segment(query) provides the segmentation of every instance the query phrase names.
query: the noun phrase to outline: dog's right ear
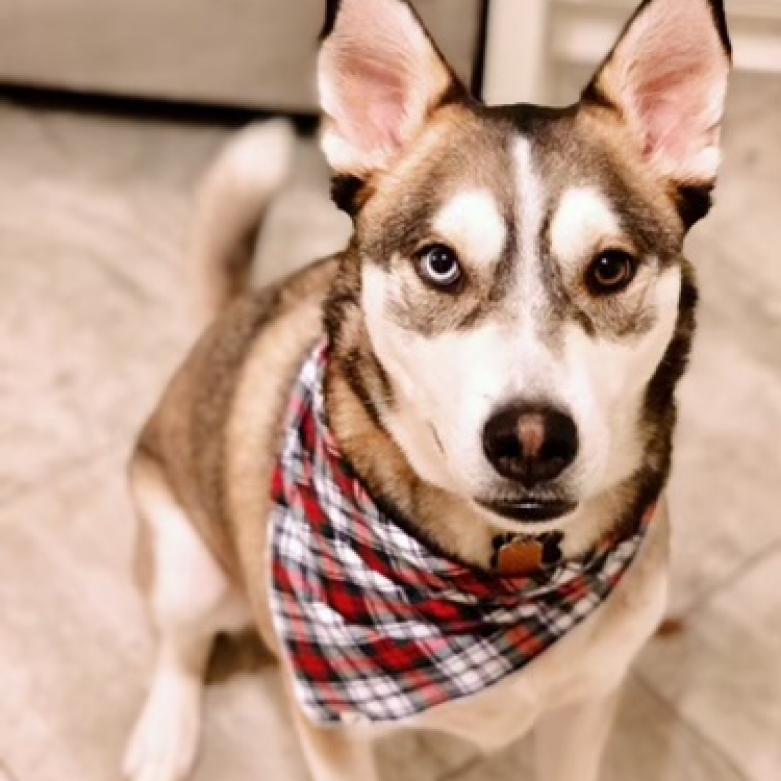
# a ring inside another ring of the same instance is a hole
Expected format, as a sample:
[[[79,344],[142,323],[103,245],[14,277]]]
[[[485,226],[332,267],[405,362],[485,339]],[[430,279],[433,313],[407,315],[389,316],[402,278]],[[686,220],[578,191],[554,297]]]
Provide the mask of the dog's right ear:
[[[731,51],[723,0],[644,0],[611,53],[584,92],[582,104],[585,108],[608,108],[630,132],[632,138],[653,172],[677,190],[683,218],[687,226],[707,212],[710,191],[715,180],[720,160],[720,132],[731,62]]]
[[[437,50],[416,14],[405,0],[328,0],[328,11],[318,64],[318,77],[321,105],[325,115],[322,145],[328,161],[338,175],[362,179],[374,171],[385,169],[399,153],[422,129],[433,110],[459,92],[459,85],[452,71]]]

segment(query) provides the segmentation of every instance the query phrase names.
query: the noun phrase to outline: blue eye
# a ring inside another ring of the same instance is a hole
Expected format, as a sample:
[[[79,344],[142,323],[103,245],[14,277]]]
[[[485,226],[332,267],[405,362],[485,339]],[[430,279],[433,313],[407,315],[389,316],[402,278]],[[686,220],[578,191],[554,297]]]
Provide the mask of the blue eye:
[[[418,269],[422,278],[432,286],[443,289],[452,289],[460,282],[463,276],[463,272],[456,253],[447,246],[438,244],[427,248],[418,254]]]

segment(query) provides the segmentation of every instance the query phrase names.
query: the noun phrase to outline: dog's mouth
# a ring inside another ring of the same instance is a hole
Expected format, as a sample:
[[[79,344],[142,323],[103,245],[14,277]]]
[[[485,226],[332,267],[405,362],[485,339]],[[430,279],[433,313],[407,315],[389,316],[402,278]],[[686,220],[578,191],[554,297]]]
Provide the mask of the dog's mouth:
[[[478,500],[479,504],[496,514],[509,519],[529,523],[539,523],[554,520],[575,510],[577,506],[577,502],[569,500],[556,500],[524,499],[522,500]]]

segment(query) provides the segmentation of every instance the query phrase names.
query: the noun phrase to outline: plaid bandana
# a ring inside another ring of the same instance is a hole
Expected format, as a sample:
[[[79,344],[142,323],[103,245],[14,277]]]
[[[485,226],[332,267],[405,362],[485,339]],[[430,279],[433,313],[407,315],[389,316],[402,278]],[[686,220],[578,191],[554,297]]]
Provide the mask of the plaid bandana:
[[[271,545],[273,614],[275,626],[294,679],[297,696],[305,713],[315,722],[327,724],[395,721],[481,691],[525,666],[598,608],[636,557],[652,512],[633,536],[613,543],[582,561],[565,561],[537,578],[508,578],[470,568],[433,552],[379,509],[342,455],[327,425],[323,387],[328,348],[318,344],[302,368],[287,411],[285,437],[274,476]]]

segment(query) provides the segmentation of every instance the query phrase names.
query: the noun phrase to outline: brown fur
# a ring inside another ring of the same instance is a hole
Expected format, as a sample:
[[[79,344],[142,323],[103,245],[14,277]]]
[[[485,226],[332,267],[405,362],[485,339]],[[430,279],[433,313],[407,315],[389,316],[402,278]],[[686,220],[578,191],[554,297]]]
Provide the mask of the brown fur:
[[[238,586],[253,580],[258,550],[263,550],[265,516],[262,511],[245,524],[246,510],[266,501],[270,476],[270,455],[263,471],[244,471],[233,466],[244,447],[258,441],[276,441],[286,396],[280,392],[271,404],[258,397],[258,409],[247,409],[254,399],[242,397],[241,388],[255,381],[267,382],[267,373],[276,371],[283,384],[286,373],[291,382],[305,353],[320,334],[320,305],[330,285],[336,266],[334,261],[324,261],[275,286],[239,299],[207,330],[173,378],[159,406],[141,434],[130,475],[137,484],[145,464],[152,464],[164,475],[171,492],[201,534],[215,558]],[[153,577],[148,560],[145,531],[139,538],[142,582],[149,584]],[[257,347],[270,339],[280,339],[283,355],[275,362]],[[233,433],[229,429],[237,415],[249,422]],[[256,498],[247,504],[235,499],[245,494]],[[292,318],[300,326],[286,328]],[[241,551],[243,543],[252,549]]]

